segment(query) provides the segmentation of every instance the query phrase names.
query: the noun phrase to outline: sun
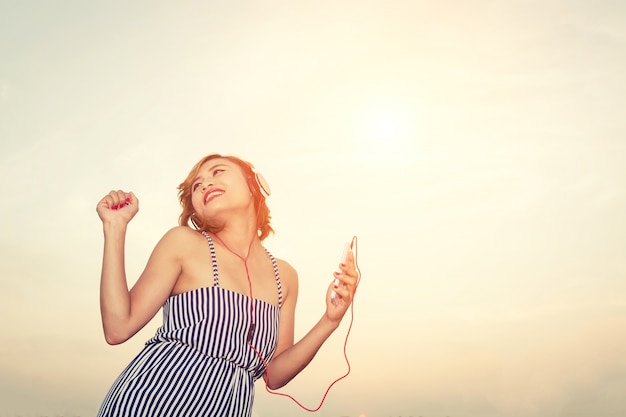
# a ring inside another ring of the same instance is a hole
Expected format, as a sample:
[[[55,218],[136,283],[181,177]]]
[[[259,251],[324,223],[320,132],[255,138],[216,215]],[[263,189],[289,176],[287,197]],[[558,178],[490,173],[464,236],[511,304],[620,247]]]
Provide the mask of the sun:
[[[372,122],[373,135],[375,139],[386,143],[398,140],[398,136],[402,133],[402,122],[396,115],[389,113],[381,112],[376,114]]]
[[[371,154],[378,156],[382,154],[404,155],[408,154],[415,145],[417,139],[417,110],[400,102],[382,102],[372,103],[360,113],[361,133],[360,137],[361,141],[360,146],[366,146]]]

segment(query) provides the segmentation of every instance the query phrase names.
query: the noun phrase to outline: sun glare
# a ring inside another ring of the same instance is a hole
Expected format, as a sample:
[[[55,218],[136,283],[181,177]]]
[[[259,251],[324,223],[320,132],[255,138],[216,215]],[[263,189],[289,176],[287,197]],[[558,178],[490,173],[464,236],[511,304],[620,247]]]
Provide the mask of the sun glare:
[[[361,110],[358,114],[358,140],[355,144],[360,153],[361,158],[365,157],[375,159],[385,156],[393,155],[395,163],[413,160],[415,151],[418,145],[418,141],[416,125],[418,112],[412,107],[398,102],[384,102],[372,103]]]
[[[389,113],[385,113],[381,112],[375,116],[372,127],[375,140],[386,142],[391,142],[396,141],[401,133],[401,122],[396,115]]]
[[[419,113],[408,104],[394,101],[388,101],[370,104],[361,115],[360,125],[366,130],[363,133],[370,143],[370,146],[376,150],[397,150],[393,148],[402,148],[403,144],[415,139],[416,129],[417,117]]]

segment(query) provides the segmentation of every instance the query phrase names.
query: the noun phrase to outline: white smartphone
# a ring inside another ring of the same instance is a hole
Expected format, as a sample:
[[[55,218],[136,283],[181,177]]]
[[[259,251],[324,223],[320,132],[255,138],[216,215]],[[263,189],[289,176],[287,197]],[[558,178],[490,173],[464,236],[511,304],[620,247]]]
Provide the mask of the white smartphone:
[[[345,244],[343,252],[340,261],[340,263],[345,264],[347,260],[348,252],[353,249],[354,237],[351,242]],[[339,298],[336,292],[333,290],[331,293],[331,302],[333,305],[337,305]],[[336,278],[334,281],[334,285],[339,286],[337,285],[341,285],[341,281],[340,280]]]

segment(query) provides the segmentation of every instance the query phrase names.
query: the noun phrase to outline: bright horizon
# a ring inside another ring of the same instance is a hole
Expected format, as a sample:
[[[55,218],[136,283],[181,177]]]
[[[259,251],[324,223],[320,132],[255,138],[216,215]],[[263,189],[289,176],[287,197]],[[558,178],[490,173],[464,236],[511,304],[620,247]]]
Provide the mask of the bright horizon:
[[[126,256],[129,285],[139,276],[156,242],[179,218],[176,189],[195,162],[208,153],[234,154],[255,164],[273,190],[268,201],[276,234],[264,242],[273,254],[290,262],[299,271],[300,289],[295,335],[303,336],[323,313],[323,297],[345,242],[357,234],[362,282],[355,301],[355,323],[347,346],[352,373],[332,388],[319,417],[381,417],[620,417],[626,414],[626,219],[626,82],[626,3],[606,0],[592,3],[496,1],[390,2],[205,2],[201,4],[110,4],[54,0],[36,5],[8,1],[0,5],[0,175],[5,202],[1,207],[0,296],[0,417],[93,416],[114,379],[160,325],[160,312],[144,330],[122,346],[107,346],[101,331],[98,298],[103,233],[94,205],[110,189],[133,190],[140,200],[140,210],[128,229]],[[345,372],[342,349],[348,318],[310,366],[282,391],[315,408],[329,383]],[[289,400],[269,395],[259,381],[254,408],[254,417],[310,416]]]

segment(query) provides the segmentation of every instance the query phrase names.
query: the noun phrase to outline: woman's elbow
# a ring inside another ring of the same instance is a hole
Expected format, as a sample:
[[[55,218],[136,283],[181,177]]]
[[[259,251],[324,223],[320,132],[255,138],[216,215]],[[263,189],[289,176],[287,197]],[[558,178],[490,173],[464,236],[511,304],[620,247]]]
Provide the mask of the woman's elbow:
[[[285,386],[289,381],[290,380],[286,380],[277,378],[273,378],[270,376],[266,376],[265,380],[266,384],[267,387],[271,390],[277,390]]]
[[[122,344],[125,340],[118,338],[113,337],[109,337],[105,336],[105,340],[107,344],[112,345],[117,345]]]
[[[286,384],[278,384],[270,382],[267,382],[267,386],[270,390],[274,391],[279,389],[283,387]]]
[[[107,331],[105,328],[104,333],[104,337],[107,344],[112,345],[118,345],[123,343],[129,339],[131,337],[126,335],[119,332],[113,331]]]

